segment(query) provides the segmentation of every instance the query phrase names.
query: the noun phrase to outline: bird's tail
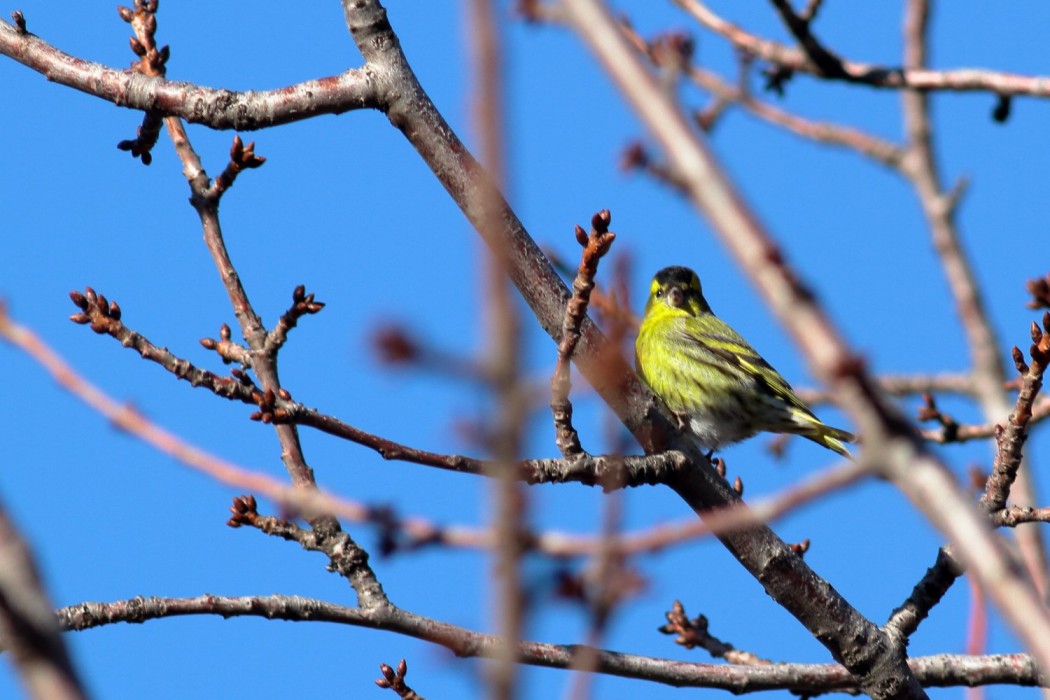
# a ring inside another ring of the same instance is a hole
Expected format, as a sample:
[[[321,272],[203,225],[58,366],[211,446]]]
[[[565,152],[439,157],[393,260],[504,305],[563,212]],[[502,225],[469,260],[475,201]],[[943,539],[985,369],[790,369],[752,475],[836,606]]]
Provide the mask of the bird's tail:
[[[797,433],[847,458],[853,457],[843,442],[856,442],[856,436],[848,431],[828,426],[823,423],[808,411],[793,411],[793,417],[798,428]]]

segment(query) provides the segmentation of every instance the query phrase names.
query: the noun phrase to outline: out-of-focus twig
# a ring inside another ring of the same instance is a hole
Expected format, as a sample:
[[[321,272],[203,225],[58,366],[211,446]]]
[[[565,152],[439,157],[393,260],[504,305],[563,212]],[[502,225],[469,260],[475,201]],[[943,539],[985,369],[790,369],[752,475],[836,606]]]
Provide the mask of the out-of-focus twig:
[[[51,700],[79,700],[87,696],[59,630],[31,550],[10,519],[4,507],[0,505],[0,647],[9,657],[26,690],[29,697]],[[3,332],[4,320],[0,317],[0,332]]]
[[[1027,308],[1035,309],[1050,308],[1050,273],[1041,278],[1033,278],[1026,283],[1026,288],[1032,298],[1026,304]]]
[[[523,635],[527,603],[521,565],[526,546],[528,496],[521,488],[516,469],[523,443],[523,426],[528,409],[526,388],[521,372],[521,318],[512,298],[508,274],[511,268],[506,250],[491,248],[483,266],[483,313],[487,328],[486,363],[497,408],[487,427],[492,454],[493,498],[492,520],[496,543],[492,568],[495,590],[492,613],[499,636],[495,663],[488,668],[489,696],[495,700],[511,700],[519,696],[519,669],[515,651]],[[503,86],[505,81],[502,33],[494,0],[470,0],[466,4],[470,29],[470,59],[473,78],[473,122],[480,144],[480,158],[493,177],[494,187],[482,195],[488,200],[478,226],[485,231],[497,231],[502,224],[498,213],[502,190],[506,185],[507,162]]]
[[[242,468],[212,455],[163,430],[128,405],[122,405],[83,378],[28,328],[18,325],[6,315],[6,311],[0,308],[0,337],[23,351],[46,369],[61,386],[79,398],[118,427],[185,465],[210,477],[218,482],[264,495],[291,512],[312,516],[320,514],[343,516],[359,521],[367,515],[359,504],[345,502],[326,494],[296,489],[261,473]]]

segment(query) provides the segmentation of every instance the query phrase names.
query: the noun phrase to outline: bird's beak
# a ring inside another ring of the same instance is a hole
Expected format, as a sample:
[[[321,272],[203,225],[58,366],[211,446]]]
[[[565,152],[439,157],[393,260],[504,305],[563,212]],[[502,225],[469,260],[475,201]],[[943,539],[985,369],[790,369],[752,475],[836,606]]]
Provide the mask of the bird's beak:
[[[677,287],[672,287],[668,292],[667,298],[669,306],[676,308],[680,307],[683,303],[684,299],[684,295],[681,289]]]

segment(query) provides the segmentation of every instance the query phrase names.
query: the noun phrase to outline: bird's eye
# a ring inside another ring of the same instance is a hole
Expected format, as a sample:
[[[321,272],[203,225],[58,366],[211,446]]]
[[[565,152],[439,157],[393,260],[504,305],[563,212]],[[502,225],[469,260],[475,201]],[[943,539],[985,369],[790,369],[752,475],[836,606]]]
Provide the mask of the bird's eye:
[[[661,298],[662,297],[664,293],[662,289],[658,289],[655,293],[655,297],[657,298]]]

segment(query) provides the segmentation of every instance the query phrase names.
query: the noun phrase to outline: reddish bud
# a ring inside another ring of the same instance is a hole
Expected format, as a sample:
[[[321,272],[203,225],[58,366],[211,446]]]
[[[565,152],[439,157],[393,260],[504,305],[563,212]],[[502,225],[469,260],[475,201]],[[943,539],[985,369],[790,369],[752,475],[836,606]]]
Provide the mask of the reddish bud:
[[[1020,374],[1028,374],[1029,368],[1024,359],[1024,355],[1017,346],[1014,346],[1011,351],[1012,358],[1016,368]]]
[[[373,337],[373,342],[380,359],[385,362],[396,364],[409,362],[418,358],[420,351],[418,344],[403,328],[393,326],[377,329]]]
[[[650,160],[648,154],[643,146],[640,142],[634,142],[627,147],[620,158],[619,168],[625,171],[644,168],[649,164]]]
[[[603,209],[596,213],[592,218],[591,223],[592,227],[599,233],[604,233],[608,231],[608,228],[611,223],[611,212],[607,209]]]
[[[575,229],[575,236],[578,243],[582,246],[586,246],[588,239],[587,233],[585,232],[583,228],[576,224]]]

